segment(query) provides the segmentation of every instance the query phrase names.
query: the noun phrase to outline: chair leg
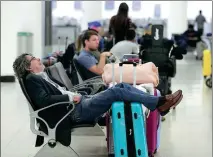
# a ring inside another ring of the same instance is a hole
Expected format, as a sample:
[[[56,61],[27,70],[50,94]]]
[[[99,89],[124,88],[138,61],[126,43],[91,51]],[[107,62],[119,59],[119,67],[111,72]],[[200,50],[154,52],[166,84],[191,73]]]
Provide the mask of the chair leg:
[[[45,144],[37,153],[34,157],[53,157],[51,156],[58,157],[80,157],[74,149],[69,146],[67,147],[62,145],[62,144],[58,142],[52,143],[54,142],[49,142]]]
[[[74,153],[75,153],[77,157],[80,157],[75,150],[71,147],[70,147]]]

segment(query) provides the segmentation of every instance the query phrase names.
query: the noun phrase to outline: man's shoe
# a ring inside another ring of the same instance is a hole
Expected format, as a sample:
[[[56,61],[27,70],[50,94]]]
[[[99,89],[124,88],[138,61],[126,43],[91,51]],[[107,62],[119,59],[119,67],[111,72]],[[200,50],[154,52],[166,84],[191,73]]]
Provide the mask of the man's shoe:
[[[161,105],[158,107],[158,111],[160,112],[161,116],[162,116],[166,115],[169,111],[171,107],[175,107],[179,104],[183,97],[182,92],[183,91],[179,90],[173,94],[167,95],[165,97],[165,103]]]

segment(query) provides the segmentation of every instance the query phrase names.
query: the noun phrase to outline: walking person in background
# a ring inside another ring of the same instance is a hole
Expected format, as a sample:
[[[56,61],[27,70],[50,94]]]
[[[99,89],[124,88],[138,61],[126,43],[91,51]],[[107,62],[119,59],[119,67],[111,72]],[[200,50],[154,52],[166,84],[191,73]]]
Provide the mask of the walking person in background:
[[[204,25],[206,21],[205,17],[202,15],[202,11],[200,9],[199,14],[196,18],[195,21],[197,24],[197,29],[200,36],[202,36],[204,31]]]

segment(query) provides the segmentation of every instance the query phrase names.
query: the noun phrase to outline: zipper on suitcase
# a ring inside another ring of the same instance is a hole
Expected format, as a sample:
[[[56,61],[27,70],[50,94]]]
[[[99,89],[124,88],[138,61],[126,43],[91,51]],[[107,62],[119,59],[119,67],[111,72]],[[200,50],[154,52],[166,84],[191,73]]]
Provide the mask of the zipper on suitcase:
[[[125,121],[126,127],[126,131],[127,147],[128,157],[136,157],[136,150],[134,136],[134,130],[133,123],[132,114],[131,103],[129,102],[124,102],[125,106],[124,104]],[[121,152],[122,154],[122,151]],[[140,155],[140,152],[139,153]]]

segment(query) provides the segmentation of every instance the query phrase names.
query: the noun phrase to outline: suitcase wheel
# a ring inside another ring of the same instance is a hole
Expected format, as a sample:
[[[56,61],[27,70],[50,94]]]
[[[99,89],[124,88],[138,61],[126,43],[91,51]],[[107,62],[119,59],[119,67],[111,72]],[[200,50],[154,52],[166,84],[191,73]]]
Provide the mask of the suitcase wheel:
[[[115,157],[115,154],[109,154],[108,157]]]
[[[157,152],[157,149],[155,149],[154,154],[158,153]]]
[[[154,157],[154,154],[153,153],[149,153],[149,157]]]
[[[206,83],[207,87],[212,88],[212,82],[211,78],[207,78],[209,79],[206,79]]]

